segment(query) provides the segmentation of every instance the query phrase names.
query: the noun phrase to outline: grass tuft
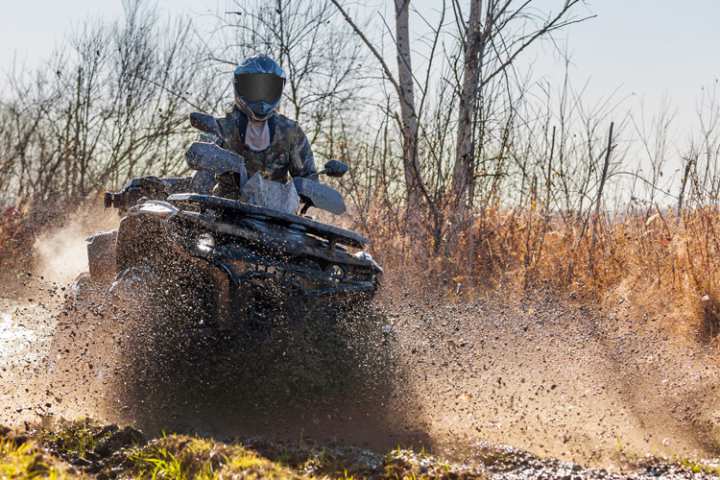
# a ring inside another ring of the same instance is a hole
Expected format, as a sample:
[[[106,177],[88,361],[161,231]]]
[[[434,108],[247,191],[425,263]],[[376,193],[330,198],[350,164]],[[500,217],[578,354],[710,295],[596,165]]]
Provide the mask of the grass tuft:
[[[142,433],[129,427],[121,428],[116,425],[101,425],[90,419],[80,419],[73,421],[67,421],[61,420],[48,427],[39,427],[35,432],[36,437],[40,443],[50,451],[74,464],[84,464],[95,463],[123,449],[143,444],[144,440]]]
[[[69,478],[85,478],[82,475],[57,465],[57,461],[51,457],[43,453],[34,441],[19,442],[10,438],[0,438],[0,479],[46,479],[57,480]]]
[[[154,440],[145,446],[133,449],[128,456],[134,473],[137,478],[182,480],[191,479],[244,478],[276,478],[299,479],[304,477],[287,468],[262,457],[240,445],[228,445],[182,435],[170,435]]]

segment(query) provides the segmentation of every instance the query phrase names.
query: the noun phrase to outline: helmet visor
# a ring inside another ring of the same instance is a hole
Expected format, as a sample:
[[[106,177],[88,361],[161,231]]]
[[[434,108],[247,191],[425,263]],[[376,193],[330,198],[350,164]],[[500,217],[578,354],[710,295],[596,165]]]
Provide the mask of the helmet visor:
[[[276,75],[265,73],[249,73],[236,76],[236,94],[247,101],[252,102],[264,101],[268,103],[273,103],[278,101],[281,97],[284,84],[284,80]]]

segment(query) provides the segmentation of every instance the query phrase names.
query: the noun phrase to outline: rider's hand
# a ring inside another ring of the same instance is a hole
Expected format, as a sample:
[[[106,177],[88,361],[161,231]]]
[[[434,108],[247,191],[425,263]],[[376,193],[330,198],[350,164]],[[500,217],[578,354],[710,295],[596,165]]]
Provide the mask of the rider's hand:
[[[240,174],[233,172],[229,172],[217,175],[216,176],[216,184],[213,190],[213,195],[236,200],[240,197]]]

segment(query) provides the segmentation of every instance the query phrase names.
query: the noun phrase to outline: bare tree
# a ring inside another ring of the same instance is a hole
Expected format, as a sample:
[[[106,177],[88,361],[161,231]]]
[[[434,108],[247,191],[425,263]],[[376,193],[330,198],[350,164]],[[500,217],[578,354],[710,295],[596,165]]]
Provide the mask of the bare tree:
[[[488,118],[482,115],[485,107],[482,102],[493,101],[482,94],[484,89],[495,77],[506,75],[506,71],[512,68],[518,57],[534,43],[560,29],[589,18],[572,16],[573,9],[583,0],[563,0],[557,13],[543,19],[533,14],[534,0],[471,0],[468,21],[464,20],[459,0],[453,0],[453,7],[464,54],[463,71],[459,87],[458,120],[457,137],[452,186],[456,220],[463,219],[467,207],[472,204],[475,193],[475,174],[479,160],[476,145],[477,131]],[[521,23],[523,27],[519,28],[515,23]]]
[[[415,103],[414,80],[412,68],[409,27],[409,8],[410,0],[394,0],[395,10],[395,44],[397,55],[398,76],[394,74],[379,51],[349,14],[337,0],[331,0],[340,13],[371,52],[381,66],[385,76],[392,85],[400,104],[400,126],[402,134],[403,169],[407,194],[408,205],[420,206],[420,190],[423,186],[420,176],[420,169],[417,154],[418,120]]]
[[[126,2],[126,14],[122,20],[114,23],[87,23],[70,38],[64,50],[36,72],[20,72],[10,79],[10,89],[0,106],[11,127],[0,140],[0,151],[14,152],[4,157],[0,166],[11,180],[0,183],[0,192],[20,203],[47,205],[59,203],[73,204],[105,188],[116,187],[128,177],[150,173],[162,175],[183,170],[182,152],[185,144],[192,138],[186,115],[193,108],[207,108],[216,103],[216,83],[201,70],[201,49],[190,43],[191,24],[181,19],[162,24],[154,12],[140,1]]]

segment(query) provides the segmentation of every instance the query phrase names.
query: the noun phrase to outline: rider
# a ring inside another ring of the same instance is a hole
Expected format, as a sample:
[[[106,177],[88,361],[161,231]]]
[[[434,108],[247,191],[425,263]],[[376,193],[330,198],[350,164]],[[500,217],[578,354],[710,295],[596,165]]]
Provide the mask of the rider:
[[[234,151],[244,158],[249,178],[258,172],[263,178],[286,183],[289,174],[294,177],[303,177],[316,180],[318,176],[311,147],[306,136],[298,124],[276,111],[279,105],[286,80],[285,72],[273,59],[265,55],[257,55],[248,58],[238,65],[234,72],[234,105],[224,118],[218,120],[223,136],[218,140],[222,147]],[[230,173],[218,176],[214,194],[226,197],[237,198],[240,188],[238,175]]]

